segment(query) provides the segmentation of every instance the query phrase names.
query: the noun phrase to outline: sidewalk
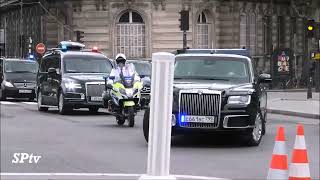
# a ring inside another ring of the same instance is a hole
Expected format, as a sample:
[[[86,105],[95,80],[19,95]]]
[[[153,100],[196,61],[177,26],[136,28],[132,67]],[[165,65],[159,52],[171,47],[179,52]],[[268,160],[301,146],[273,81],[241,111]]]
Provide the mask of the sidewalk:
[[[312,99],[307,99],[307,92],[305,91],[295,91],[297,92],[290,91],[286,92],[282,91],[269,91],[267,92],[268,96],[268,103],[267,108],[268,112],[278,114],[288,115],[309,118],[320,119],[320,108],[319,103],[320,105],[319,93],[313,92],[312,97]]]

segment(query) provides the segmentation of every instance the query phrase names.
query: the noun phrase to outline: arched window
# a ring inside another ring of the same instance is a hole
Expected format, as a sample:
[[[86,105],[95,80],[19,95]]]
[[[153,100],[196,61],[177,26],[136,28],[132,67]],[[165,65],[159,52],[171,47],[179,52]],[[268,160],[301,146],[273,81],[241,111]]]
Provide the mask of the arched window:
[[[204,49],[210,48],[209,47],[209,26],[208,19],[204,11],[200,13],[197,20],[196,33],[197,31],[196,39],[197,37],[197,48]]]
[[[134,11],[127,11],[121,15],[117,24],[117,40],[116,38],[117,50],[116,48],[117,53],[122,53],[126,54],[127,57],[134,58],[144,58],[146,53],[145,30],[145,24],[141,15]]]

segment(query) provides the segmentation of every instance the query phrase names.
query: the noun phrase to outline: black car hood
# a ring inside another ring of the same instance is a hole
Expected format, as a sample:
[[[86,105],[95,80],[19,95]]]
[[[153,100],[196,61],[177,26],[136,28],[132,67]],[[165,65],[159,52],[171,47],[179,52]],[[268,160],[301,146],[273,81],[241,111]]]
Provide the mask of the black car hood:
[[[175,80],[174,83],[174,87],[180,89],[206,89],[222,91],[226,91],[230,90],[234,91],[247,91],[252,89],[253,87],[254,86],[250,83],[245,83],[241,84],[227,81],[223,81],[205,80]]]
[[[36,80],[36,78],[37,74],[35,73],[6,73],[5,76],[5,80],[9,82],[35,82]]]
[[[72,79],[78,81],[90,82],[91,81],[104,81],[104,76],[108,75],[109,74],[97,73],[80,74],[76,73],[78,74],[67,74],[66,73],[65,78]]]

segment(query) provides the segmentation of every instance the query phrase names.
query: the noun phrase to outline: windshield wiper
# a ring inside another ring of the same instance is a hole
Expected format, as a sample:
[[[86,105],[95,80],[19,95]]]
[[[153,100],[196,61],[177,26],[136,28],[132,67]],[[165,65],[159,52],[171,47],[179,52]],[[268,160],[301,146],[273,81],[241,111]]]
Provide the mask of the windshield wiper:
[[[34,73],[36,72],[26,71],[11,71],[14,73]]]
[[[201,79],[209,80],[213,80],[226,81],[230,81],[230,79],[220,78],[203,78]]]
[[[230,81],[230,79],[220,78],[206,77],[198,77],[193,76],[189,77],[174,77],[174,79],[188,79],[203,80],[215,80],[226,81]]]

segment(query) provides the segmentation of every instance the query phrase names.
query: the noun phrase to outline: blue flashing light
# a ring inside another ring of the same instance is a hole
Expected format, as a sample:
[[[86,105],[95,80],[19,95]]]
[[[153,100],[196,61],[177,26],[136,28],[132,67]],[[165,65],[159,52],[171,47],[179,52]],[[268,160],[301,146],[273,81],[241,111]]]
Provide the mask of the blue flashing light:
[[[29,54],[29,57],[28,58],[32,60],[34,60],[34,55],[33,54]]]
[[[62,51],[67,51],[67,47],[64,43],[61,47]]]
[[[185,122],[185,115],[181,115],[180,117],[180,121],[183,122]]]

